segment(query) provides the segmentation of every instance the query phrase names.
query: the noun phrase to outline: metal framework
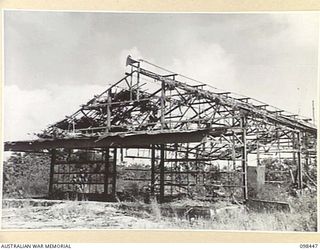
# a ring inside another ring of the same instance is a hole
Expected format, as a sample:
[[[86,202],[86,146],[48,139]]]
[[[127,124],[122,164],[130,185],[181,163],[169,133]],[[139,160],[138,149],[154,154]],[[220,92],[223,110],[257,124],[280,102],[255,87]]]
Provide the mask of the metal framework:
[[[96,176],[85,183],[93,190],[87,191],[103,199],[115,197],[117,164],[117,151],[123,157],[150,161],[150,168],[138,170],[151,173],[148,178],[132,179],[136,181],[149,181],[152,194],[158,195],[160,201],[164,201],[166,195],[188,190],[193,186],[225,187],[236,192],[240,190],[244,199],[248,199],[248,175],[249,155],[254,155],[257,167],[261,166],[261,161],[272,154],[281,160],[290,159],[296,167],[297,176],[294,181],[302,188],[303,165],[308,165],[316,161],[316,143],[317,127],[307,119],[247,97],[240,96],[230,92],[220,91],[208,85],[169,71],[143,60],[134,60],[129,56],[126,61],[131,70],[123,78],[89,101],[73,114],[50,126],[40,134],[38,140],[30,141],[5,142],[5,150],[22,151],[31,151],[50,150],[52,157],[50,181],[50,195],[60,185],[65,185],[64,190],[72,189],[78,183],[70,181],[71,176],[77,176],[84,172]],[[135,149],[134,155],[124,154],[124,149]],[[224,182],[214,177],[219,174],[227,176]],[[87,164],[89,169],[79,171],[81,164]],[[148,154],[142,156],[136,153],[140,150],[145,150]],[[99,159],[91,159],[93,155],[101,155]],[[68,181],[64,181],[60,176],[67,176]],[[61,159],[57,160],[59,154]]]

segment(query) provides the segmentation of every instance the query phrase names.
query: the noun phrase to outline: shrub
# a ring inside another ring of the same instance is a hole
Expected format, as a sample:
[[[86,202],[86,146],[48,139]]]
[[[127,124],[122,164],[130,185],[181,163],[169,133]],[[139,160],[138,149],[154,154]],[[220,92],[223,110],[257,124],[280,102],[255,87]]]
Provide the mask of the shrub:
[[[13,153],[9,159],[3,163],[3,198],[25,198],[46,196],[48,194],[49,182],[50,162],[50,158],[47,154],[24,153]]]

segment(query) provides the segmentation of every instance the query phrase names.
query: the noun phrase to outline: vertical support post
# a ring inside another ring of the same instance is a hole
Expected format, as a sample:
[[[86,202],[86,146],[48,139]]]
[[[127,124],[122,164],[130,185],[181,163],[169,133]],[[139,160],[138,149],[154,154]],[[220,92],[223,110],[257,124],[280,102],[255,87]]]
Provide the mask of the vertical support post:
[[[130,93],[130,101],[134,100],[133,99],[133,92],[132,88],[133,76],[133,66],[131,66],[130,82],[130,87],[129,85]]]
[[[109,132],[111,127],[111,92],[110,94],[111,90],[111,88],[108,92],[107,103],[107,126],[106,131]]]
[[[198,156],[199,158],[198,153],[198,149],[196,149],[196,158],[195,167],[196,165],[195,170],[197,171],[195,180],[196,184],[198,184],[198,180],[199,170],[198,163],[199,165]]]
[[[205,185],[205,172],[203,167],[202,169],[202,178],[203,182],[202,180],[202,185]],[[205,152],[206,148],[205,150],[205,143],[203,143],[203,150],[201,151]]]
[[[303,185],[302,174],[302,163],[301,146],[301,133],[300,130],[297,134],[297,148],[298,146],[297,154],[297,158],[298,162],[297,163],[298,179],[298,188],[301,189],[302,189]]]
[[[190,168],[188,159],[189,159],[189,153],[188,155],[189,149],[189,143],[187,143],[186,152],[186,163],[187,169],[186,169],[187,185],[187,190],[189,196],[189,172]]]
[[[293,148],[292,153],[292,155],[293,165],[297,167],[297,169],[298,169],[297,159],[296,160],[297,156],[296,158],[296,152],[298,148],[295,135],[295,132],[292,132],[292,150]],[[296,184],[298,183],[297,178],[298,180],[298,170],[296,171],[295,175],[292,170],[291,168],[290,171],[290,176],[291,174],[292,183]]]
[[[173,174],[174,170],[173,164],[175,164],[173,162],[169,163],[171,164],[170,167],[170,172],[171,170],[170,177],[171,181],[170,190],[170,194],[172,198],[173,192],[173,185],[172,185],[174,181],[174,172]]]
[[[233,171],[237,170],[236,169],[236,157],[235,144],[235,140],[234,131],[232,131],[232,157]]]
[[[162,81],[161,98],[161,130],[165,129],[164,128],[165,122],[165,83],[166,82]]]
[[[117,172],[117,149],[115,146],[113,153],[113,173],[112,178],[113,176],[112,183],[112,195],[114,199],[116,195],[116,188]]]
[[[309,168],[309,160],[310,160],[308,148],[309,147],[308,136],[306,132],[304,132],[303,135],[303,143],[305,150],[306,148],[305,153],[305,164],[307,171]]]
[[[155,147],[156,146],[152,145],[151,152],[151,187],[150,192],[151,190],[151,195],[154,196],[154,192],[155,176]]]
[[[120,151],[120,159],[122,163],[124,160],[124,154],[123,156],[124,152],[123,154],[123,149],[121,146]]]
[[[139,101],[140,97],[139,85],[140,81],[140,63],[138,63],[137,74],[137,101]]]
[[[181,181],[181,170],[180,163],[179,165],[177,160],[178,156],[178,144],[175,144],[175,168],[177,171],[177,175],[175,177],[175,182],[177,182],[177,179],[179,183],[178,182],[179,186],[178,184],[179,188],[179,193],[181,193],[181,185],[180,187]],[[177,177],[178,175],[178,178]]]
[[[105,199],[107,199],[108,193],[108,187],[109,181],[108,179],[109,175],[110,161],[110,157],[109,152],[110,154],[110,149],[108,148],[106,148],[105,153],[105,165],[104,182],[104,187]]]
[[[246,120],[244,116],[241,117],[242,136],[243,147],[242,148],[242,172],[243,180],[242,178],[243,192],[243,196],[246,201],[248,198],[248,178],[247,173],[248,169],[247,162],[247,151],[246,132]]]
[[[235,144],[235,138],[234,131],[232,131],[232,155],[233,171],[237,170],[236,169],[236,159]],[[236,111],[232,110],[232,127],[236,126],[235,125],[235,112]]]
[[[281,136],[279,135],[280,133],[278,127],[276,131],[277,143],[277,151],[278,157],[280,164],[282,161],[281,154],[281,150],[280,146]]]
[[[53,190],[53,181],[54,173],[54,169],[56,158],[56,149],[52,149],[51,152],[51,159],[50,168],[49,185],[49,197],[52,198]]]
[[[292,139],[293,153],[292,152],[293,156],[292,154],[293,158],[293,163],[295,166],[296,162],[296,154],[295,150],[297,149],[297,144],[295,140],[295,134],[296,133],[292,132]]]
[[[160,153],[160,195],[159,199],[160,203],[163,203],[164,201],[164,171],[165,173],[164,164],[165,152],[164,148],[164,144],[161,144]]]

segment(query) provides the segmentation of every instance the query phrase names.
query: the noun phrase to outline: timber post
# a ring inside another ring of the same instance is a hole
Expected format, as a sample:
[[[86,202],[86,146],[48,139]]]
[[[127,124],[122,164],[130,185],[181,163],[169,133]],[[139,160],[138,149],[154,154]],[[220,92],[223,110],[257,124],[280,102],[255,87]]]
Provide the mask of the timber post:
[[[50,168],[49,185],[49,198],[53,198],[53,186],[54,182],[53,178],[54,174],[54,169],[56,158],[56,149],[52,149],[51,152],[51,159]]]

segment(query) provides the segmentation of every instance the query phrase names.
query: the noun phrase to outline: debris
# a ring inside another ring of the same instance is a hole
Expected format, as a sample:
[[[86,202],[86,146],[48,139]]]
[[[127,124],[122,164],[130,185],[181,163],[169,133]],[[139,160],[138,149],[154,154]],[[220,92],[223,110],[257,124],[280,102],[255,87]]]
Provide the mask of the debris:
[[[246,204],[248,207],[250,209],[254,211],[263,212],[267,212],[271,213],[275,211],[289,212],[291,211],[290,206],[288,203],[284,202],[273,201],[259,200],[254,199],[251,199],[247,200]]]

